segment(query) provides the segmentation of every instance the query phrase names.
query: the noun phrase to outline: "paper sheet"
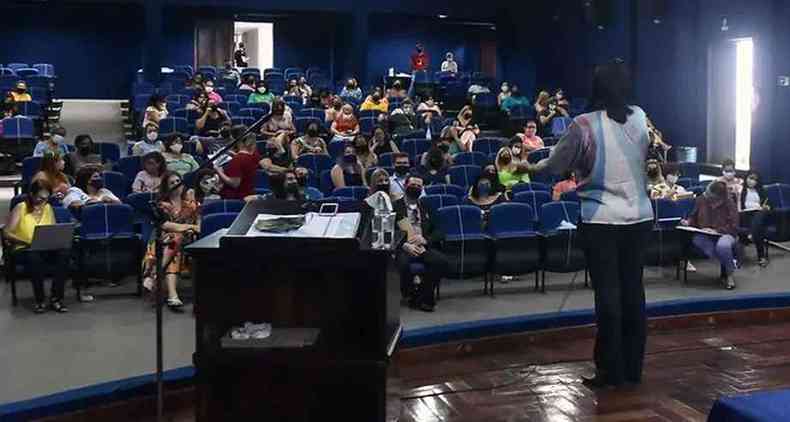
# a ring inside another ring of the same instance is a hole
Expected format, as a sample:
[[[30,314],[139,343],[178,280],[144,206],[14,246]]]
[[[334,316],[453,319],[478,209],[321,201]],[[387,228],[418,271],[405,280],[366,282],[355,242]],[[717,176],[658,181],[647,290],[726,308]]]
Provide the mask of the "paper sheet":
[[[341,213],[329,215],[310,212],[305,215],[305,224],[298,229],[280,233],[266,232],[260,231],[255,227],[258,221],[264,219],[271,219],[285,217],[294,217],[294,215],[285,215],[259,214],[256,219],[250,227],[246,235],[250,237],[285,237],[349,239],[355,237],[357,232],[361,217],[361,213]]]
[[[676,229],[684,231],[696,233],[703,234],[711,236],[722,236],[722,234],[717,232],[712,232],[701,229],[695,227],[685,226],[677,226]]]

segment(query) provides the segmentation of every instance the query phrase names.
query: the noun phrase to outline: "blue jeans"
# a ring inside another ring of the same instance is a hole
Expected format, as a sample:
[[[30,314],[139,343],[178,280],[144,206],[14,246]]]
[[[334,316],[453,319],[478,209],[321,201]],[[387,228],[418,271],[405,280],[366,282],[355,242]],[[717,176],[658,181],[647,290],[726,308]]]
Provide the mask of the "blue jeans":
[[[720,237],[698,234],[693,237],[692,241],[694,245],[710,258],[718,259],[727,276],[734,272],[734,248],[736,240],[732,235],[724,235]]]

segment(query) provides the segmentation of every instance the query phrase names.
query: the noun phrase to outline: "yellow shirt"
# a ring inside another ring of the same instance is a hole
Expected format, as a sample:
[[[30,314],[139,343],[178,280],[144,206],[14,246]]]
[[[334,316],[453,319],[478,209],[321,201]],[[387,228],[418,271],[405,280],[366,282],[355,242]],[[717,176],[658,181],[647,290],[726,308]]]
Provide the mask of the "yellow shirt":
[[[11,93],[15,102],[31,102],[32,98],[30,94],[26,92],[21,94],[18,93],[14,91],[11,91]]]
[[[36,225],[51,225],[56,223],[52,206],[50,204],[46,204],[40,217],[37,218],[33,213],[28,211],[27,204],[25,201],[20,203],[21,209],[20,216],[18,224],[16,228],[12,233],[18,238],[23,240],[29,245],[32,241]],[[21,245],[18,247],[25,247]]]
[[[360,109],[362,111],[372,110],[376,110],[384,113],[388,113],[388,99],[381,99],[377,105],[374,101],[366,100],[361,104]]]

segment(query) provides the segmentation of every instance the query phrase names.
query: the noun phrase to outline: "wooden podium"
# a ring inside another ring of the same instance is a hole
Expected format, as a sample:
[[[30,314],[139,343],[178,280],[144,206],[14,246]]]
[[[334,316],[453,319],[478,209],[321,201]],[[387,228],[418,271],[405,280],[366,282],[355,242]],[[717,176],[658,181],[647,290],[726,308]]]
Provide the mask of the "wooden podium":
[[[196,324],[196,351],[193,358],[197,373],[196,421],[312,421],[317,420],[384,421],[388,362],[401,335],[399,284],[391,252],[370,249],[369,211],[364,208],[357,236],[352,239],[246,237],[249,227],[260,213],[284,215],[304,213],[307,204],[290,201],[257,201],[249,203],[226,233],[218,232],[186,247],[194,265]],[[313,345],[301,347],[245,348],[223,347],[222,336],[247,321],[272,323],[274,333],[298,332],[304,328],[321,330]]]

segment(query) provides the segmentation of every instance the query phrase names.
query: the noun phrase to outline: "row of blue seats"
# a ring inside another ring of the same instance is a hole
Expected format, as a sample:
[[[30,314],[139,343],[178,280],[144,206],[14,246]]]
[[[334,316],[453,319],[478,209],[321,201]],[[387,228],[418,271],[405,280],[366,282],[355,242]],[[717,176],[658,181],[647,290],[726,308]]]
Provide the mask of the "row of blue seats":
[[[13,76],[21,78],[26,78],[32,76],[55,77],[55,73],[54,66],[50,64],[44,64],[44,63],[29,65],[25,63],[10,63],[5,66],[0,65],[0,75],[7,76]]]

